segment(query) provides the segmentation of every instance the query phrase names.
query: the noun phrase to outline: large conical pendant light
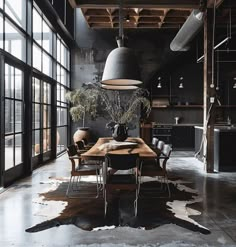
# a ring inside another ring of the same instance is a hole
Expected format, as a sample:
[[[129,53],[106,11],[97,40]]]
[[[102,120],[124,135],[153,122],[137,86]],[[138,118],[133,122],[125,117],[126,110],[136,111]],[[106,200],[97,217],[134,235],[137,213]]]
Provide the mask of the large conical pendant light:
[[[105,65],[102,79],[101,84],[107,86],[103,88],[120,90],[131,89],[135,89],[134,85],[135,86],[141,84],[142,82],[140,78],[140,74],[139,67],[137,62],[137,58],[132,50],[124,46],[123,24],[122,11],[122,7],[120,2],[119,11],[119,36],[117,40],[118,48],[111,51],[107,58]]]

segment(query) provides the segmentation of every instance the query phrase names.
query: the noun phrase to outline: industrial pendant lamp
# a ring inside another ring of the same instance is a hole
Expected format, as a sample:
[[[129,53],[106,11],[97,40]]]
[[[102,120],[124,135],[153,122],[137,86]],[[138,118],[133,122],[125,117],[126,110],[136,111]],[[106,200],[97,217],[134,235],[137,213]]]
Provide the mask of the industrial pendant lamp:
[[[140,79],[140,74],[136,56],[132,50],[124,46],[123,24],[122,9],[121,3],[120,1],[119,10],[119,36],[117,39],[118,48],[111,51],[107,58],[105,65],[101,83],[104,88],[117,90],[121,90],[136,89],[138,85],[142,83]]]

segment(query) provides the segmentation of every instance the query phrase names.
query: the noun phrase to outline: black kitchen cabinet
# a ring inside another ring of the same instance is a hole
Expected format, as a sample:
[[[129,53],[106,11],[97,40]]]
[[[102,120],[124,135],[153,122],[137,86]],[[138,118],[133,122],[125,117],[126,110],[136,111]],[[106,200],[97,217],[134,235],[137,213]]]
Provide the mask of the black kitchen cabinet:
[[[173,126],[172,129],[172,145],[173,149],[185,149],[187,150],[194,149],[194,126]]]

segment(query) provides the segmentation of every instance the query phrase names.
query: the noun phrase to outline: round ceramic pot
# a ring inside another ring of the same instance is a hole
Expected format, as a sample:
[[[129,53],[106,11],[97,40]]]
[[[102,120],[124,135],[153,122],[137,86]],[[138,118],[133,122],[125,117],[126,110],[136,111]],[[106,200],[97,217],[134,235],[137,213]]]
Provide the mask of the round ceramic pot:
[[[80,141],[80,140],[84,139],[89,140],[89,127],[80,127],[82,128],[78,128],[76,132],[74,133],[73,138],[74,142]]]
[[[127,139],[128,135],[128,127],[124,124],[116,124],[112,129],[113,133],[112,134],[113,139],[117,141],[125,141]]]

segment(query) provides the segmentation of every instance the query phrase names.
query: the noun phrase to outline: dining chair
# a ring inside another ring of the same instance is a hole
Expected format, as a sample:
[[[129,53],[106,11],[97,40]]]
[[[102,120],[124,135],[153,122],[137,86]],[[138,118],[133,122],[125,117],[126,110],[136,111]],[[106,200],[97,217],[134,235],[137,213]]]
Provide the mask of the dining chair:
[[[69,158],[71,162],[71,175],[69,183],[67,188],[66,195],[67,197],[72,198],[89,198],[93,197],[97,198],[99,195],[99,185],[98,178],[100,170],[100,166],[97,164],[93,162],[88,162],[90,161],[85,162],[82,160],[80,155],[78,152],[76,145],[71,145],[67,147],[67,151]],[[88,176],[95,176],[96,178],[96,192],[95,194],[94,187],[94,183],[85,182],[82,181],[82,178],[85,177],[88,179]],[[88,187],[93,187],[93,189],[92,190]]]
[[[125,191],[135,191],[134,212],[135,216],[137,216],[137,211],[138,207],[137,203],[138,201],[139,185],[140,187],[139,178],[139,171],[138,173],[139,165],[139,154],[135,153],[136,154],[116,154],[108,153],[105,155],[104,170],[103,168],[104,198],[104,215],[106,216],[108,204],[108,200],[107,200],[109,192],[114,190]],[[118,170],[119,171],[113,174],[109,174],[108,169],[110,168],[114,170]],[[118,173],[122,171],[122,174]]]
[[[82,142],[82,140],[78,140],[80,141],[75,142],[75,144],[77,147],[77,149],[80,154],[85,152],[89,150],[85,147],[83,140]]]
[[[82,141],[84,143],[84,147],[87,149],[89,149],[95,144],[93,143],[89,143],[87,139],[85,138],[83,138]]]
[[[151,145],[150,143],[149,146],[154,152],[156,150],[158,142],[159,142],[159,139],[156,137],[152,137]]]
[[[168,196],[171,197],[170,186],[169,188],[167,169],[167,162],[170,157],[171,152],[172,150],[169,144],[164,144],[161,155],[156,159],[156,162],[148,163],[143,162],[142,165],[141,169],[140,167],[141,173],[141,178],[140,180],[142,180],[142,177],[146,176],[150,177],[154,177],[158,179],[158,178],[162,178],[164,183],[165,183],[168,190]],[[140,181],[141,184],[142,181]],[[154,192],[153,189],[152,192]],[[161,161],[160,163],[158,162]]]
[[[156,149],[160,151],[161,153],[164,147],[165,143],[165,142],[161,140],[160,139],[156,145]]]

